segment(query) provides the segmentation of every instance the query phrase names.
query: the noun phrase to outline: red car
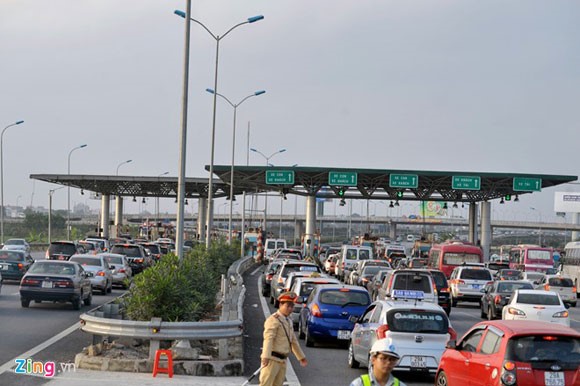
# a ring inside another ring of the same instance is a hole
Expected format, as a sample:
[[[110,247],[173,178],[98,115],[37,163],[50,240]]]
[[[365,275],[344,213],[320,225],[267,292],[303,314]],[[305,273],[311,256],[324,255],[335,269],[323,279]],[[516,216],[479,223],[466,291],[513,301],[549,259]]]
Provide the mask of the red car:
[[[580,333],[573,329],[565,326],[533,321],[524,321],[498,320],[480,322],[471,328],[456,344],[450,341],[440,360],[435,382],[437,386],[473,385],[498,386],[524,385],[529,386],[580,386]]]

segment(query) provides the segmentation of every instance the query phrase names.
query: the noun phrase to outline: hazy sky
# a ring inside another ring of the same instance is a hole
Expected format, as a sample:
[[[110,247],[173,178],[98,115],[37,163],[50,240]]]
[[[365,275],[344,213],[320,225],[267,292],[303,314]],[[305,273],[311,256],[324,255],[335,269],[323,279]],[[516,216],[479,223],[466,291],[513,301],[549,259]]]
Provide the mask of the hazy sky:
[[[235,103],[257,90],[267,90],[264,95],[247,100],[238,109],[236,163],[246,164],[247,122],[251,122],[251,146],[269,155],[282,147],[288,150],[270,160],[275,165],[529,173],[579,175],[578,148],[580,141],[580,2],[576,0],[382,0],[378,1],[302,0],[193,0],[192,16],[218,35],[251,16],[263,14],[263,21],[237,28],[221,41],[218,90]],[[84,143],[89,145],[71,155],[71,174],[115,174],[117,165],[130,158],[134,162],[121,166],[118,174],[152,176],[168,171],[177,177],[184,46],[184,20],[172,13],[176,9],[185,10],[185,0],[4,0],[0,1],[0,129],[22,118],[26,123],[7,130],[4,136],[4,202],[47,207],[48,191],[56,186],[28,179],[31,173],[66,173],[69,150]],[[213,87],[215,40],[199,26],[192,23],[187,176],[207,177],[204,165],[209,164],[213,96],[203,90]],[[554,191],[580,191],[579,185],[567,185],[520,198],[520,202],[493,206],[496,217],[534,219],[530,205],[546,219],[553,218]],[[233,109],[224,100],[218,100],[215,164],[231,164]],[[73,188],[70,201],[99,206]],[[66,189],[54,194],[54,207],[66,208]],[[252,152],[249,164],[264,165],[264,159]],[[173,200],[163,200],[164,209],[175,211]],[[374,205],[378,214],[385,214],[386,205]],[[125,210],[138,211],[138,205],[128,202]],[[292,197],[284,210],[294,211]]]

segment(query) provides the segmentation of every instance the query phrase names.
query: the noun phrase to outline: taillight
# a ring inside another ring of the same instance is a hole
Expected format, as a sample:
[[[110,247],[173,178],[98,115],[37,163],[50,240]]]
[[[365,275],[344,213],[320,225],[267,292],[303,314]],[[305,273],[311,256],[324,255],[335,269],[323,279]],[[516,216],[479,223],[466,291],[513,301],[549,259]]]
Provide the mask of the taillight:
[[[433,293],[436,297],[438,294],[437,288],[435,283],[433,281]]]
[[[450,291],[448,287],[443,287],[445,288],[440,288],[442,289],[438,292],[445,293],[449,293]]]
[[[386,334],[386,333],[389,329],[389,326],[386,324],[382,324],[384,325],[379,326],[377,330],[376,331],[377,337],[378,339],[382,339],[385,338]]]
[[[563,311],[553,314],[554,319],[555,318],[567,318],[569,315],[568,311]]]
[[[283,284],[284,282],[284,278],[280,277],[278,279],[278,284]]]
[[[18,263],[18,265],[17,265],[19,269],[20,270],[21,270],[25,267],[24,266],[22,263]]]
[[[124,269],[120,269],[119,268],[118,273],[126,273],[126,270]]]
[[[134,262],[139,263],[143,263],[144,261],[144,259],[142,258],[141,258],[134,259]]]
[[[573,285],[572,290],[575,294],[577,292],[577,288],[578,287],[574,286]]]
[[[322,317],[322,314],[318,305],[316,304],[315,303],[312,307],[311,312],[312,316],[317,317]]]
[[[40,283],[40,280],[36,279],[28,278],[24,278],[21,283],[23,285],[28,285],[32,286],[41,284]]]
[[[61,280],[54,282],[54,287],[57,288],[73,288],[74,286],[73,282],[68,280]]]
[[[525,313],[522,311],[512,307],[509,307],[508,309],[508,313],[512,315],[523,316],[525,316]]]
[[[550,285],[549,284],[545,284],[544,286],[544,290],[549,291],[550,289]]]
[[[448,327],[448,332],[450,336],[450,340],[456,341],[457,339],[457,333],[452,327]]]
[[[460,279],[456,279],[456,283],[462,285],[466,284],[465,283],[465,281]]]
[[[494,303],[496,304],[500,304],[502,299],[500,295],[496,295],[494,298]]]
[[[369,281],[370,280],[366,278],[362,278],[361,281],[364,283],[368,283]]]
[[[103,277],[105,276],[105,272],[104,271],[101,271],[97,272],[96,276],[100,276]]]
[[[273,276],[272,274],[268,274],[266,277],[267,280],[272,280]]]
[[[516,367],[514,362],[508,361],[504,361],[504,364],[502,368],[501,380],[504,385],[511,386],[516,384]]]
[[[48,259],[46,260],[50,259],[50,255],[48,251],[46,251],[45,255],[45,259]]]

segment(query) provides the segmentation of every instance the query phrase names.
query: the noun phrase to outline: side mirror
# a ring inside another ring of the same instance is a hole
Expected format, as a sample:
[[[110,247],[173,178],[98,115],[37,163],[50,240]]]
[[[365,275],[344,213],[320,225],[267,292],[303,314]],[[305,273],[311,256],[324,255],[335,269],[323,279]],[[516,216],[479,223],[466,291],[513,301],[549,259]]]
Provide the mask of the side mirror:
[[[457,344],[455,340],[449,340],[446,345],[446,348],[450,349],[454,349],[454,350],[458,349],[458,348]]]
[[[348,320],[353,323],[358,323],[359,319],[360,318],[354,315],[350,315],[352,316],[349,316]]]
[[[110,265],[108,266],[109,270],[113,270],[116,268],[112,265]]]

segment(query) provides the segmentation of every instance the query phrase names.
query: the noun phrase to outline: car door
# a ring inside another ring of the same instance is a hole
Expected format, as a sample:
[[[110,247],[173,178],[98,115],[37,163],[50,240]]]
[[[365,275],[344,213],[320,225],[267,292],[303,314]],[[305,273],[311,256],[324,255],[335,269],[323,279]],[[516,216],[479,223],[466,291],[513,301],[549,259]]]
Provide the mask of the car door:
[[[366,309],[357,322],[354,327],[351,336],[351,340],[355,359],[360,362],[361,359],[366,357],[364,355],[363,340],[365,336],[365,332],[368,330],[368,326],[372,315],[376,307],[376,303],[373,303]]]
[[[493,302],[493,295],[496,291],[497,290],[493,290],[497,287],[497,282],[493,282],[486,285],[483,290],[484,292],[481,301],[481,306],[482,314],[487,313],[490,307],[491,302]]]
[[[478,328],[468,333],[458,345],[456,350],[452,350],[450,356],[446,362],[447,364],[444,369],[447,376],[449,385],[471,385],[471,378],[477,380],[478,374],[471,372],[471,363],[473,356],[480,344],[485,331],[483,328]]]
[[[502,343],[503,332],[497,328],[489,327],[482,338],[480,347],[472,355],[469,366],[469,373],[478,375],[475,377],[470,377],[468,385],[476,386],[491,384],[501,371],[501,365],[496,359],[494,355],[498,353]],[[495,377],[492,377],[494,374],[495,369]]]

